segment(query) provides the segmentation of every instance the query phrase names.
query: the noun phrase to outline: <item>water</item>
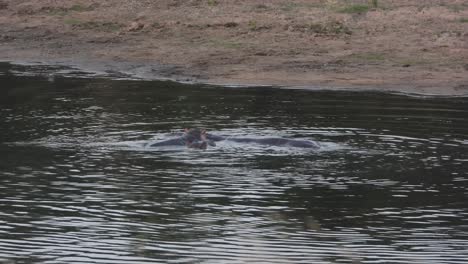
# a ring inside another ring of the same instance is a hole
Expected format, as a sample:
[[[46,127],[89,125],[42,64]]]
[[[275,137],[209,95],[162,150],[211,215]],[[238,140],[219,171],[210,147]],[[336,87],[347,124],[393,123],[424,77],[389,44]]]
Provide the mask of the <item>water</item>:
[[[2,63],[0,70],[0,263],[467,263],[468,253],[468,98],[438,98],[368,93],[290,90],[263,88],[228,88],[178,84],[169,82],[81,78],[83,74],[71,72],[68,77],[52,76],[53,68],[14,66]],[[278,136],[319,141],[322,147],[317,151],[291,148],[222,143],[205,151],[180,148],[161,150],[147,148],[144,144],[167,138],[168,134],[180,131],[186,127],[203,127],[215,134],[233,136]],[[31,70],[46,73],[47,77],[29,74]]]

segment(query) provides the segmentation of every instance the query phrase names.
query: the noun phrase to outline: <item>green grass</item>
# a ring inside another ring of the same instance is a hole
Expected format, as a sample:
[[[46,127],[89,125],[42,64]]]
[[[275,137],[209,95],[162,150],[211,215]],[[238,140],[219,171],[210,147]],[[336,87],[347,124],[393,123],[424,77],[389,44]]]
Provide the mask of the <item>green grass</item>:
[[[330,36],[335,35],[341,35],[345,34],[350,35],[352,34],[352,30],[341,21],[327,21],[323,22],[318,22],[306,24],[296,24],[292,25],[293,30],[305,33],[311,33],[319,35],[326,35]]]
[[[216,0],[207,0],[207,4],[210,6],[214,6],[218,5],[218,1]]]
[[[64,20],[64,23],[68,25],[78,25],[82,24],[82,21],[78,19],[70,18],[68,18]]]
[[[372,52],[368,53],[359,53],[350,55],[350,57],[352,60],[370,62],[377,62],[386,60],[386,56],[384,54],[380,53],[375,53]]]
[[[254,20],[252,20],[248,22],[248,26],[249,30],[256,30],[258,27],[257,22]]]
[[[323,23],[313,23],[309,25],[308,29],[314,33],[318,34],[329,35],[350,34],[352,34],[352,31],[343,23],[339,21],[331,21],[333,22]]]
[[[355,5],[350,5],[342,8],[338,10],[338,11],[342,13],[355,14],[365,13],[369,11],[370,7],[367,5],[357,4],[353,4]]]
[[[460,18],[459,21],[461,23],[468,23],[468,18]]]
[[[94,30],[98,31],[107,32],[115,32],[121,29],[121,25],[117,23],[111,22],[102,22],[91,21],[83,23],[79,26],[79,28],[84,29]]]
[[[289,12],[293,11],[298,8],[299,8],[299,5],[297,3],[291,2],[286,3],[282,4],[280,8],[282,11]]]

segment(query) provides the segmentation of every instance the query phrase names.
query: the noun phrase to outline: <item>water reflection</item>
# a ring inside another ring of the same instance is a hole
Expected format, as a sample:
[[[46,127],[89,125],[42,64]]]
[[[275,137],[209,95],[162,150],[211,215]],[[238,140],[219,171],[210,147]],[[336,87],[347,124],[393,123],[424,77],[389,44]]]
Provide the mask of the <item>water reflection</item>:
[[[264,88],[239,89],[183,85],[166,82],[121,81],[55,77],[52,83],[45,77],[12,75],[23,72],[20,67],[1,63],[0,128],[0,261],[22,263],[153,263],[157,262],[258,263],[465,263],[468,256],[467,194],[468,104],[467,98],[418,98],[370,93],[288,91]],[[186,127],[204,127],[221,135],[244,136],[278,136],[319,141],[322,147],[319,151],[306,151],[301,149],[222,143],[205,151],[178,149],[161,151],[146,148],[145,143],[167,137],[168,133],[180,131]]]

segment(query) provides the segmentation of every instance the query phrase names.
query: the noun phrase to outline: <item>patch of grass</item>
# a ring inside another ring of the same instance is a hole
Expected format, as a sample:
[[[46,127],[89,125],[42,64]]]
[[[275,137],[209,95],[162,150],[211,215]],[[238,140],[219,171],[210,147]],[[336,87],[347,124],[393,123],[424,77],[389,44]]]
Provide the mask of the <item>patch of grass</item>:
[[[64,21],[65,24],[75,26],[73,25],[78,25],[82,23],[82,21],[78,19],[72,18],[66,18]]]
[[[351,29],[344,24],[343,22],[339,21],[328,21],[330,22],[318,23],[305,24],[293,25],[292,27],[294,31],[305,32],[303,33],[309,32],[320,35],[339,35],[344,34],[351,35],[352,33]]]
[[[256,30],[258,27],[257,22],[254,20],[252,20],[248,22],[248,26],[249,30]]]
[[[207,0],[207,4],[210,6],[214,6],[218,5],[218,1],[216,0]]]
[[[378,8],[379,7],[378,0],[369,0],[369,4],[374,8]]]
[[[461,23],[468,23],[468,18],[460,18],[458,21]]]
[[[81,12],[90,11],[94,10],[96,6],[95,5],[85,6],[78,4],[74,5],[69,8],[55,7],[47,7],[43,9],[47,14],[52,15],[59,16],[63,16],[67,15],[72,12]]]
[[[310,26],[310,30],[311,30],[315,33],[320,34],[331,35],[348,34],[348,35],[352,34],[352,31],[343,23],[339,21],[334,21],[323,24],[311,24]]]
[[[51,9],[46,9],[46,13],[49,15],[56,16],[64,16],[68,14],[68,11],[66,9],[58,8],[49,8]]]
[[[288,2],[283,4],[281,4],[283,5],[279,8],[283,11],[289,12],[293,11],[300,6],[296,3],[292,2]]]
[[[355,5],[350,5],[342,8],[338,10],[338,11],[342,13],[353,14],[359,14],[368,12],[370,8],[368,5],[358,4],[353,4]]]
[[[114,32],[119,31],[122,27],[123,26],[117,23],[107,23],[109,24],[104,24],[104,28],[103,28],[104,30],[110,32],[108,31]]]

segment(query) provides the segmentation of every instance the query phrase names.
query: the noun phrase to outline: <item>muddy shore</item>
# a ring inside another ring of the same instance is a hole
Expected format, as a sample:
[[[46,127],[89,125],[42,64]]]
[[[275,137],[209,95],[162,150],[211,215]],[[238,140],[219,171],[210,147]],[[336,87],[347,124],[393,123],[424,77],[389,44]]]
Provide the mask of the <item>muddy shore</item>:
[[[57,1],[51,0],[0,0],[0,61],[38,61],[50,64],[71,65],[90,70],[121,72],[148,79],[166,78],[182,81],[240,85],[267,85],[310,88],[377,90],[440,95],[468,95],[468,3],[462,0],[422,1],[412,0],[374,1],[298,0],[294,1],[274,0],[269,1],[173,0],[150,1],[84,0]]]

